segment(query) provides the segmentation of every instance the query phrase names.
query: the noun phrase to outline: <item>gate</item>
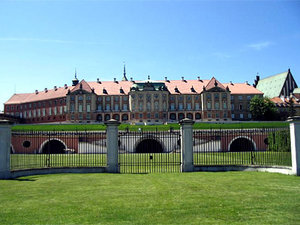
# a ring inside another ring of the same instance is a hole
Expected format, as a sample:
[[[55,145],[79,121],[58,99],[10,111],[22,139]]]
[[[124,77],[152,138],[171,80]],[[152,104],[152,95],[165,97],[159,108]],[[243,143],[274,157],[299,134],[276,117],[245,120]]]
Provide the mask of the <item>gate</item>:
[[[118,143],[119,147],[119,155],[118,153],[119,161],[119,169],[120,173],[143,173],[166,172],[180,172],[181,163],[180,132],[171,130],[169,131],[120,131]]]

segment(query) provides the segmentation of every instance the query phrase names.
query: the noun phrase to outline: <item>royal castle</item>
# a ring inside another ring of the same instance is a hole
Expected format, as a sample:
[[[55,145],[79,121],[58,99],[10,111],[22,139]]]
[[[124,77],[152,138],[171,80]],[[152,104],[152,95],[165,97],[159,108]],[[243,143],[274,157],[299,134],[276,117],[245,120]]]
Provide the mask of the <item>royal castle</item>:
[[[252,118],[250,111],[250,100],[256,95],[263,96],[264,93],[248,83],[235,83],[230,81],[229,83],[221,83],[214,77],[207,79],[200,77],[194,80],[187,80],[183,77],[179,80],[169,80],[166,76],[164,80],[154,81],[149,78],[144,81],[136,81],[132,79],[127,79],[125,68],[121,81],[115,78],[111,81],[103,81],[99,79],[92,81],[78,80],[76,74],[71,86],[55,87],[52,89],[45,88],[42,92],[37,90],[33,93],[19,94],[14,94],[4,105],[4,113],[13,116],[21,118],[26,123],[45,123],[56,122],[83,123],[102,122],[113,119],[134,124],[159,124],[169,122],[177,122],[186,117],[198,121],[220,121],[243,120],[251,120]]]

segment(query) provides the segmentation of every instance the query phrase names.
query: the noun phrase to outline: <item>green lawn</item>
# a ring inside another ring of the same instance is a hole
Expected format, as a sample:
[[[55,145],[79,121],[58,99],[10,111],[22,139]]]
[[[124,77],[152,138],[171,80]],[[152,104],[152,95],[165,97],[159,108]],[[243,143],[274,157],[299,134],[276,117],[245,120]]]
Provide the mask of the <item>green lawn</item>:
[[[18,130],[27,130],[31,131],[34,130],[51,131],[55,130],[56,131],[74,131],[79,130],[77,131],[94,130],[105,130],[106,126],[102,124],[31,124],[27,125],[16,125],[11,128],[15,131]],[[240,123],[194,123],[194,129],[231,129],[252,128],[266,128],[285,127],[289,126],[287,122],[253,122],[245,123],[240,122]],[[179,124],[157,125],[147,125],[143,126],[139,125],[135,125],[121,124],[119,127],[120,130],[124,130],[127,128],[132,131],[136,131],[140,128],[146,131],[151,131],[158,130],[162,131],[166,130],[170,130],[170,128],[177,130],[180,128]]]
[[[1,224],[131,224],[261,224],[300,224],[300,177],[278,174],[251,172],[203,173],[125,174],[69,174],[34,176],[21,178],[13,180],[0,180],[0,218]]]

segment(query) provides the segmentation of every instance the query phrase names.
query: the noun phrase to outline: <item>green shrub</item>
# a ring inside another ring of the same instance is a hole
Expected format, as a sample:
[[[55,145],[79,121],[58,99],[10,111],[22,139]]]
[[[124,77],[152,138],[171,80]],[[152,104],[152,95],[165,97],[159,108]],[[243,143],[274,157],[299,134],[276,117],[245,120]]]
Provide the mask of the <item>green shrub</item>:
[[[290,135],[289,130],[279,130],[281,131],[277,131],[271,132],[268,136],[268,149],[269,151],[284,152],[289,152],[291,151],[290,142]]]

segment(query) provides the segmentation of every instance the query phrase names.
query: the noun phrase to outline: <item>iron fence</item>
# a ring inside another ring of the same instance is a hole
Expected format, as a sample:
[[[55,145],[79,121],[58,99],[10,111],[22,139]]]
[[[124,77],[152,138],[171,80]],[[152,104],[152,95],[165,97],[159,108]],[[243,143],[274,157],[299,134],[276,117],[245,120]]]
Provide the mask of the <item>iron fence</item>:
[[[76,132],[42,131],[19,131],[17,132],[12,132],[11,143],[11,149],[10,164],[11,170],[33,169],[38,168],[76,167],[99,167],[106,166],[107,162],[106,147],[106,132]]]
[[[245,129],[223,130],[198,130],[193,132],[193,143],[194,165],[253,165],[270,166],[274,165],[281,166],[291,166],[290,137],[289,128],[268,128],[266,129]]]
[[[180,172],[181,159],[180,152],[180,131],[140,131],[125,131],[119,132],[119,165],[121,173],[141,173],[164,172]]]

